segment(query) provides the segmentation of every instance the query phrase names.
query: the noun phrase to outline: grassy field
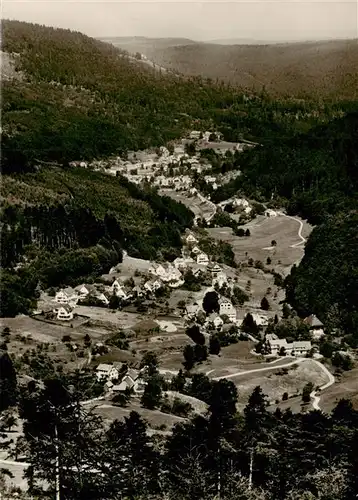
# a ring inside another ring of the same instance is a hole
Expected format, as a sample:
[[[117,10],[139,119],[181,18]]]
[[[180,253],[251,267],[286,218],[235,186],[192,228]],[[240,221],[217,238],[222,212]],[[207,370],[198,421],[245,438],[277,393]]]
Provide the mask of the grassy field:
[[[297,244],[301,241],[298,235],[299,225],[297,221],[284,216],[269,217],[259,216],[257,218],[242,227],[250,230],[251,236],[247,238],[238,237],[234,236],[230,228],[218,228],[208,229],[209,234],[216,239],[221,239],[228,242],[232,245],[236,258],[238,262],[246,262],[251,256],[254,260],[259,260],[265,263],[268,256],[273,261],[270,267],[274,267],[279,272],[287,273],[293,264],[303,257],[303,247],[298,247],[294,248],[291,246]],[[303,224],[302,237],[307,238],[313,227],[303,220]],[[271,249],[271,245],[272,240],[276,241],[277,245]]]
[[[286,392],[291,396],[302,393],[302,389],[308,382],[312,382],[315,386],[324,384],[327,380],[325,374],[316,364],[309,360],[303,362],[303,363],[287,368],[287,372],[279,367],[272,371],[253,373],[246,375],[239,376],[231,379],[237,387],[239,395],[238,408],[240,412],[247,403],[249,397],[256,386],[260,386],[272,404],[282,399],[282,395]],[[284,403],[285,407],[300,411],[297,407],[297,401],[293,409],[292,399]],[[300,396],[298,400],[301,402]]]

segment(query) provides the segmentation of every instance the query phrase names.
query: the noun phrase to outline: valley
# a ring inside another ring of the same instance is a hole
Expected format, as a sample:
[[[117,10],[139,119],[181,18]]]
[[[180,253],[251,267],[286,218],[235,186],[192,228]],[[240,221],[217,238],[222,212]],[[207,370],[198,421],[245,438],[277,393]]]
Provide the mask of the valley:
[[[0,407],[0,495],[1,499],[120,500],[349,500],[358,494],[356,448],[358,441],[358,392],[356,388],[358,351],[357,274],[357,140],[358,124],[354,41],[252,46],[198,43],[187,38],[149,39],[142,37],[98,40],[78,32],[5,19],[2,53],[3,86],[1,216]]]

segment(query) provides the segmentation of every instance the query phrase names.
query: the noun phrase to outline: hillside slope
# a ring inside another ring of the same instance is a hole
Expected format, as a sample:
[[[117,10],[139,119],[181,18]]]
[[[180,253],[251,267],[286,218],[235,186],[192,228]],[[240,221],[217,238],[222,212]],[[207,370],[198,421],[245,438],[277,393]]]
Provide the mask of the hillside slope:
[[[3,99],[4,103],[2,121],[3,141],[2,145],[3,169],[20,170],[37,159],[64,162],[71,160],[84,159],[160,145],[181,135],[190,125],[193,120],[209,120],[216,110],[225,107],[233,98],[233,91],[220,86],[206,85],[186,79],[160,75],[147,66],[140,64],[112,45],[103,43],[76,32],[14,21],[3,21],[3,51],[11,56],[10,64],[17,70],[3,84]]]
[[[356,140],[358,135],[358,112],[352,112],[341,118],[334,120],[328,124],[312,128],[309,132],[279,141],[274,141],[241,154],[240,169],[243,174],[217,190],[213,196],[213,201],[221,201],[230,197],[238,191],[243,190],[253,198],[267,201],[272,200],[279,205],[285,204],[291,214],[298,214],[307,219],[313,224],[321,223],[328,215],[349,210],[357,206],[358,194],[358,149]]]
[[[157,63],[169,69],[178,71],[186,75],[199,75],[214,79],[218,78],[226,82],[259,90],[264,86],[269,93],[277,96],[281,95],[310,96],[346,99],[356,99],[358,95],[358,47],[357,40],[345,40],[264,45],[228,45],[213,43],[191,43],[186,45],[180,44],[176,46],[168,42],[166,46],[163,40],[160,44],[147,38],[140,46],[140,51]],[[134,42],[124,42],[120,38],[110,41],[118,47],[125,48],[129,51],[136,51],[138,45]]]
[[[357,251],[358,239],[358,211],[354,211],[328,219],[324,224],[314,229],[305,248],[305,255],[299,266],[293,269],[291,274],[287,279],[287,299],[303,317],[313,312],[331,329],[335,329],[349,336],[345,339],[354,347],[358,347],[358,306],[357,301],[358,279],[358,255]]]

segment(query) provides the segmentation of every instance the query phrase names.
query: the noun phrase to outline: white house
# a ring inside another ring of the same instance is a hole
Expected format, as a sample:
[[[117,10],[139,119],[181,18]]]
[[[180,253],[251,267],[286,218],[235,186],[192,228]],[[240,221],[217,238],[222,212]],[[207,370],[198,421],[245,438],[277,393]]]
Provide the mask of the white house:
[[[163,286],[163,283],[159,280],[148,280],[144,285],[144,289],[149,292],[152,293],[153,293],[158,290]]]
[[[249,206],[249,202],[245,199],[241,198],[237,198],[235,197],[233,201],[233,206],[238,207],[247,207]]]
[[[200,247],[194,246],[191,251],[193,254],[197,255],[201,253],[201,250],[198,248]]]
[[[272,355],[278,355],[283,348],[285,355],[300,356],[306,356],[308,352],[312,349],[311,341],[295,341],[292,343],[287,343],[287,339],[280,339],[274,334],[270,334],[266,336],[265,342],[270,351]]]
[[[312,348],[311,342],[309,341],[296,341],[294,342],[293,343],[292,350],[292,354],[295,356],[306,356]]]
[[[159,277],[162,278],[166,278],[167,272],[163,266],[164,265],[153,263],[148,270],[149,273]]]
[[[182,274],[179,269],[178,269],[174,266],[170,264],[169,264],[166,269],[166,274],[165,278],[162,278],[166,281],[171,281],[175,282],[181,280],[182,276]]]
[[[213,313],[210,315],[209,315],[205,323],[207,327],[208,326],[211,324],[213,324],[215,328],[221,328],[221,327],[224,323],[223,319],[217,314]]]
[[[268,318],[266,315],[257,313],[252,313],[252,316],[255,322],[258,326],[267,326],[268,324]]]
[[[201,131],[191,131],[189,135],[190,140],[191,139],[195,139],[194,140],[200,139],[200,137],[202,133]]]
[[[95,295],[95,297],[105,305],[107,305],[109,304],[109,300],[108,299],[103,293],[99,292],[98,291]]]
[[[55,296],[54,301],[61,304],[67,304],[70,302],[76,303],[78,300],[78,296],[76,292],[73,288],[69,287],[62,289],[58,292],[57,292]]]
[[[225,273],[224,272],[220,272],[214,276],[212,282],[212,286],[218,285],[220,289],[223,285],[229,284],[228,283],[228,279]]]
[[[63,321],[69,321],[73,319],[73,312],[72,307],[68,304],[64,304],[58,308],[57,311],[57,319]]]
[[[208,265],[209,263],[209,259],[208,255],[202,252],[203,253],[198,254],[197,257],[197,264],[202,265]]]
[[[189,258],[181,257],[177,257],[173,262],[174,265],[176,269],[183,270],[187,269],[188,268],[190,264],[194,263],[194,261],[192,258],[188,257]]]
[[[94,286],[92,285],[87,285],[83,284],[76,287],[75,290],[78,294],[79,298],[79,300],[82,300],[86,298],[90,293],[94,293],[96,290]]]
[[[126,300],[130,297],[129,296],[125,290],[123,285],[118,282],[119,281],[115,279],[110,288],[112,294],[114,294],[118,297],[124,300]]]
[[[166,157],[170,156],[170,152],[169,151],[166,147],[162,146],[159,149],[162,157]]]
[[[218,263],[210,263],[208,266],[208,271],[214,276],[222,272],[222,270]]]
[[[266,211],[265,209],[264,215],[267,217],[275,217],[277,216],[277,212],[271,209],[267,209]]]
[[[99,364],[96,370],[96,376],[98,381],[105,380],[110,380],[108,381],[117,380],[119,376],[119,374],[118,369],[114,366],[110,364],[106,364],[102,363],[103,364]]]
[[[224,315],[228,316],[231,322],[235,322],[236,320],[236,310],[230,300],[225,297],[221,297],[219,300],[220,311],[219,312],[220,316]]]
[[[144,392],[145,387],[146,383],[138,371],[133,369],[129,369],[119,385],[118,385],[117,389],[119,392],[123,392],[127,389],[132,389],[134,392],[139,393]]]
[[[192,233],[189,233],[186,237],[185,239],[186,243],[190,245],[198,243],[198,241]]]

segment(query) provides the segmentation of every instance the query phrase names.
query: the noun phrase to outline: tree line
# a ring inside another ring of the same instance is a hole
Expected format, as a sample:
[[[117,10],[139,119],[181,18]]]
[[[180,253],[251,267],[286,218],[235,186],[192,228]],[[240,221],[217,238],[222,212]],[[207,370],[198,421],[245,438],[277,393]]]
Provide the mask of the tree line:
[[[236,412],[238,393],[234,384],[226,379],[206,384],[199,376],[193,387],[192,394],[207,401],[209,411],[204,415],[197,415],[174,425],[173,431],[167,437],[148,433],[148,423],[134,411],[120,421],[116,420],[107,427],[97,413],[81,405],[79,387],[75,376],[69,380],[63,377],[44,380],[42,387],[32,381],[20,389],[19,414],[23,421],[24,435],[19,438],[12,454],[14,458],[21,456],[31,464],[26,473],[30,494],[38,498],[52,498],[58,490],[62,499],[163,499],[196,500],[221,498],[225,500],[296,500],[301,499],[350,500],[358,494],[356,446],[358,442],[358,413],[347,400],[341,400],[329,415],[315,411],[295,414],[288,410],[270,411],[267,398],[258,386],[254,389],[242,414]]]

